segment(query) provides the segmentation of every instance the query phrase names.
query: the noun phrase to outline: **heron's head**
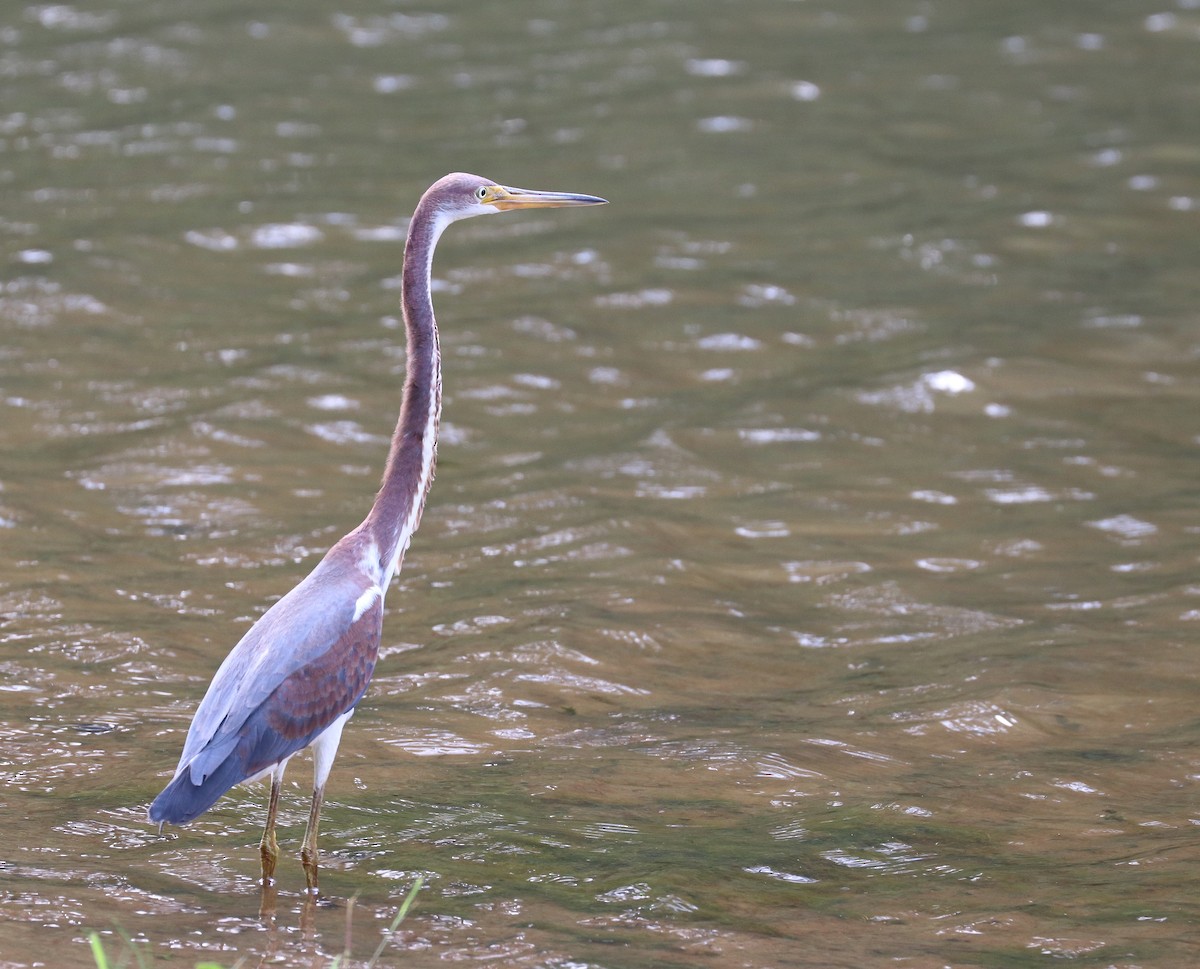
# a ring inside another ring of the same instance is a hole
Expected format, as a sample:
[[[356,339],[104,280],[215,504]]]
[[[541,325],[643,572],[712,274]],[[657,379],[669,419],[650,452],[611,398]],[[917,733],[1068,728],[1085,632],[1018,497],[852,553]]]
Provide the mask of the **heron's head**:
[[[452,173],[439,180],[426,192],[426,197],[433,201],[440,215],[451,221],[489,213],[540,208],[578,206],[604,204],[607,200],[593,196],[580,194],[526,190],[502,185],[476,175],[461,173]]]

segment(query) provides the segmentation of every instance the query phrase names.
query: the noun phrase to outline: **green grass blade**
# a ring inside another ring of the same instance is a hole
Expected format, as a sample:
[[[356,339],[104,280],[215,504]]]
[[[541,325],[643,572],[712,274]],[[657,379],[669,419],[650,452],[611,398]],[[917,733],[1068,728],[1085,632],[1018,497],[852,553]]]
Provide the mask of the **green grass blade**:
[[[103,947],[103,943],[99,933],[93,931],[88,935],[89,943],[97,969],[109,969],[107,958]]]
[[[392,922],[385,932],[382,940],[367,964],[367,969],[373,969],[398,927],[406,917],[423,883],[424,875],[417,877]]]

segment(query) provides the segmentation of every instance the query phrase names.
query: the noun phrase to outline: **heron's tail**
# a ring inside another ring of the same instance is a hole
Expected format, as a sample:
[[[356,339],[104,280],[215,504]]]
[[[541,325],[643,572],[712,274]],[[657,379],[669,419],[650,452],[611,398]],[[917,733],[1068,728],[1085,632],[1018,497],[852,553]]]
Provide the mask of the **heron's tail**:
[[[222,763],[198,785],[193,783],[190,769],[183,769],[151,803],[148,814],[151,821],[159,823],[187,824],[208,810],[231,788],[246,779],[243,765],[235,758],[228,758]]]

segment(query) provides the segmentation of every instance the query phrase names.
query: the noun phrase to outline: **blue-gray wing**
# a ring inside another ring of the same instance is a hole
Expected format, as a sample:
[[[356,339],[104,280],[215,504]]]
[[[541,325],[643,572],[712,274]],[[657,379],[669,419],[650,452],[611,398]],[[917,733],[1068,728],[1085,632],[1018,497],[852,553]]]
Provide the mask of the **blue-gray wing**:
[[[174,780],[152,805],[151,818],[179,823],[203,812],[230,787],[269,768],[304,747],[360,699],[372,675],[382,626],[382,592],[370,577],[331,552],[310,575],[266,612],[236,645],[219,668],[191,724]]]

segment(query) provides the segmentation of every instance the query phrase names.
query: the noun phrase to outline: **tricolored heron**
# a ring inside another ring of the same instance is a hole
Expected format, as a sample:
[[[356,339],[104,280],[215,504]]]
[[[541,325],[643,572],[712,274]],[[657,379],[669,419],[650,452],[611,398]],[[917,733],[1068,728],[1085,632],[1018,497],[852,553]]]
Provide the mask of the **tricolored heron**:
[[[272,884],[278,853],[275,826],[280,789],[288,759],[307,746],[313,748],[314,782],[310,816],[300,852],[309,893],[316,894],[318,881],[318,827],[326,782],[345,726],[371,679],[380,643],[385,593],[418,526],[434,472],[442,386],[438,333],[430,294],[432,257],[441,232],[454,221],[486,213],[605,203],[604,199],[587,195],[523,190],[500,185],[475,175],[454,172],[437,181],[422,195],[409,225],[402,270],[402,306],[407,338],[407,370],[400,411],[380,489],[365,520],[330,549],[312,572],[257,620],[220,665],[191,723],[174,777],[148,808],[151,821],[184,824],[204,813],[235,784],[271,777],[271,786],[265,830],[260,845],[263,886]]]

